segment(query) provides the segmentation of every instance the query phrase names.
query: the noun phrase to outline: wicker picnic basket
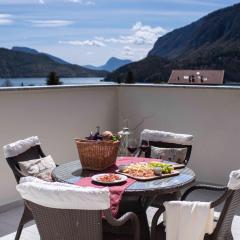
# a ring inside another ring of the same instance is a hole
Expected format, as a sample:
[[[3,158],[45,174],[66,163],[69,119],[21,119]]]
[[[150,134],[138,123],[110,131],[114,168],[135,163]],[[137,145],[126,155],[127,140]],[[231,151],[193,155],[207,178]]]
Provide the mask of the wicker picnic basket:
[[[115,164],[117,156],[119,146],[120,142],[118,141],[100,141],[81,139],[75,139],[81,163],[83,169],[96,170],[103,170]]]

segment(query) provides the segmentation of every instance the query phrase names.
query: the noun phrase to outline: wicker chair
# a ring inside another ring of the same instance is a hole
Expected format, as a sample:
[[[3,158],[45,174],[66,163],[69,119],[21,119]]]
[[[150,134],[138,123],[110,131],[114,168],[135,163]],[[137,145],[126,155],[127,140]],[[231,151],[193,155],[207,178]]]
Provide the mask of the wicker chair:
[[[181,199],[185,200],[188,195],[192,192],[196,190],[220,191],[224,192],[221,197],[215,201],[211,202],[211,208],[214,208],[220,204],[224,203],[223,209],[217,221],[215,229],[211,235],[206,234],[203,240],[234,240],[231,231],[231,227],[232,223],[236,210],[240,205],[240,190],[231,190],[226,187],[213,186],[207,185],[197,185],[199,186],[194,186],[187,190],[183,195]],[[152,221],[151,232],[151,240],[155,240],[159,239],[163,240],[166,239],[165,227],[162,221],[159,225],[158,220],[162,213],[165,211],[164,206],[161,206],[155,214]]]
[[[143,153],[145,157],[150,158],[151,156],[151,146],[162,148],[187,148],[186,158],[185,159],[184,164],[187,165],[190,159],[191,154],[192,150],[192,142],[193,136],[191,135],[184,135],[187,140],[188,141],[183,141],[183,139],[181,138],[163,137],[170,134],[170,135],[174,135],[177,133],[171,133],[153,130],[150,130],[146,129],[142,131],[141,136],[141,145],[145,145],[149,146],[144,151],[140,149],[140,150],[137,154],[137,156],[141,156]],[[174,192],[164,195],[156,196],[154,200],[152,201],[151,206],[159,208],[163,203],[163,202],[168,201],[180,199],[182,193],[178,192]],[[148,136],[152,134],[153,131],[154,137]],[[176,134],[179,136],[184,136],[181,134]]]
[[[18,184],[19,182],[21,177],[25,177],[25,174],[21,171],[19,167],[18,162],[31,160],[34,159],[42,158],[46,156],[43,152],[41,148],[40,143],[38,144],[31,144],[34,145],[30,147],[23,152],[15,156],[11,156],[11,157],[5,154],[7,162],[12,170],[16,180]],[[15,240],[19,240],[24,225],[29,222],[33,220],[33,217],[31,209],[28,204],[24,200],[24,209],[18,228],[16,233]],[[4,152],[6,151],[4,148]]]
[[[139,224],[137,216],[133,213],[129,212],[117,219],[112,216],[110,209],[110,203],[109,190],[105,188],[102,189],[79,187],[72,185],[61,183],[47,183],[37,179],[31,180],[27,179],[23,179],[17,187],[17,189],[21,195],[27,202],[27,203],[31,208],[40,236],[41,240],[77,240],[81,239],[86,240],[139,240]],[[128,231],[120,235],[115,235],[112,231],[108,231],[108,229],[115,229],[128,229]]]

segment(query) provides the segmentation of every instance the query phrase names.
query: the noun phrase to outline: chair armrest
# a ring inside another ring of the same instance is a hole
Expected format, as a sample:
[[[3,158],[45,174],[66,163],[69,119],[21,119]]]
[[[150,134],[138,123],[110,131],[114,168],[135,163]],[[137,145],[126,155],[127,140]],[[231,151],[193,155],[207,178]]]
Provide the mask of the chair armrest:
[[[211,202],[211,203],[210,207],[213,208],[219,205],[225,201],[233,192],[233,191],[228,189],[228,187],[224,186],[205,185],[204,185],[197,185],[188,189],[183,195],[181,199],[181,200],[185,200],[188,195],[192,192],[196,190],[201,190],[216,191],[220,191],[225,193],[216,200]]]
[[[181,200],[185,200],[187,196],[191,193],[196,190],[201,190],[216,191],[226,191],[229,189],[225,186],[219,186],[211,185],[207,185],[203,184],[205,185],[198,185],[190,187],[189,189],[185,191],[185,192],[182,196]]]
[[[151,239],[153,239],[153,240],[157,239],[156,232],[157,225],[159,217],[160,217],[165,210],[165,207],[164,206],[160,206],[160,207],[154,215],[152,220],[151,227]]]
[[[224,202],[231,196],[234,191],[232,190],[226,190],[223,195],[216,200],[212,202],[211,203],[210,207],[213,208],[214,208]]]
[[[121,226],[127,222],[130,221],[132,222],[134,229],[134,239],[132,240],[139,240],[140,238],[140,229],[139,222],[138,218],[136,214],[132,212],[128,212],[124,214],[124,215],[117,219],[113,217],[109,209],[104,211],[104,215],[106,219],[107,222],[111,225],[117,227]]]

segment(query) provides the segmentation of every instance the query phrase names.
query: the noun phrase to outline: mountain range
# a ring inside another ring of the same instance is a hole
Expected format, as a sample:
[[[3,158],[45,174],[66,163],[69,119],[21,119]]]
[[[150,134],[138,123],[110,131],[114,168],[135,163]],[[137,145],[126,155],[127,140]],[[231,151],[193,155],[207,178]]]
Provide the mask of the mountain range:
[[[40,52],[34,49],[26,47],[19,47],[15,46],[17,47],[12,47],[12,49],[10,50],[17,51],[27,53],[33,54],[36,55],[40,55],[47,56],[52,60],[57,63],[64,64],[69,64],[68,62],[64,61],[64,60],[52,55],[46,53]]]
[[[47,53],[40,52],[32,48],[15,46],[10,49],[0,48],[0,78],[9,77],[44,77],[48,75],[50,71],[54,71],[58,73],[61,77],[105,77],[107,73],[113,71],[122,66],[131,63],[131,60],[124,59],[120,59],[113,57],[108,60],[104,65],[100,66],[94,66],[90,65],[82,66],[71,64],[64,60],[55,56],[51,55]]]
[[[70,64],[58,58],[48,54],[44,53],[40,53],[33,49],[19,47],[15,47],[12,49],[0,48],[0,78],[8,78],[31,77],[46,77],[50,72],[55,71],[61,77],[104,77],[107,75],[107,71],[99,70],[91,70],[87,68],[74,64]]]
[[[0,78],[8,78],[31,77],[46,77],[50,72],[55,71],[61,77],[104,77],[107,75],[107,71],[92,70],[82,67],[78,65],[72,64],[67,63],[60,59],[45,53],[40,53],[33,49],[25,48],[16,48],[16,47],[12,49],[0,48]]]
[[[119,81],[124,82],[130,70],[136,82],[167,82],[172,69],[221,69],[225,70],[225,82],[240,82],[240,69],[239,71],[240,62],[240,4],[235,4],[233,6],[221,9],[209,14],[201,19],[186,26],[172,31],[161,37],[157,40],[145,59],[124,66],[111,73],[106,77],[105,81]]]
[[[119,68],[120,67],[121,67],[132,62],[131,60],[125,59],[120,59],[115,57],[111,57],[104,65],[100,66],[86,65],[84,67],[94,70],[105,70],[111,72]]]

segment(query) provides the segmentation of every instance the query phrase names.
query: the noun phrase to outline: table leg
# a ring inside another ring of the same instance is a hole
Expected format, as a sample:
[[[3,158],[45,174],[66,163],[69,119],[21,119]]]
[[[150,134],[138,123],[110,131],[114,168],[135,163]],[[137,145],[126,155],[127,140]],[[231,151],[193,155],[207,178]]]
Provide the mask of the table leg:
[[[122,215],[127,212],[133,212],[138,216],[140,224],[140,239],[143,240],[150,240],[150,229],[148,223],[146,211],[148,206],[146,199],[142,197],[136,197],[134,198],[130,197],[132,198],[127,198],[123,199],[120,205],[119,214],[119,216]]]
[[[150,231],[147,218],[146,209],[145,210],[143,209],[143,210],[141,213],[137,213],[137,214],[139,218],[140,224],[140,239],[143,240],[150,240]]]

